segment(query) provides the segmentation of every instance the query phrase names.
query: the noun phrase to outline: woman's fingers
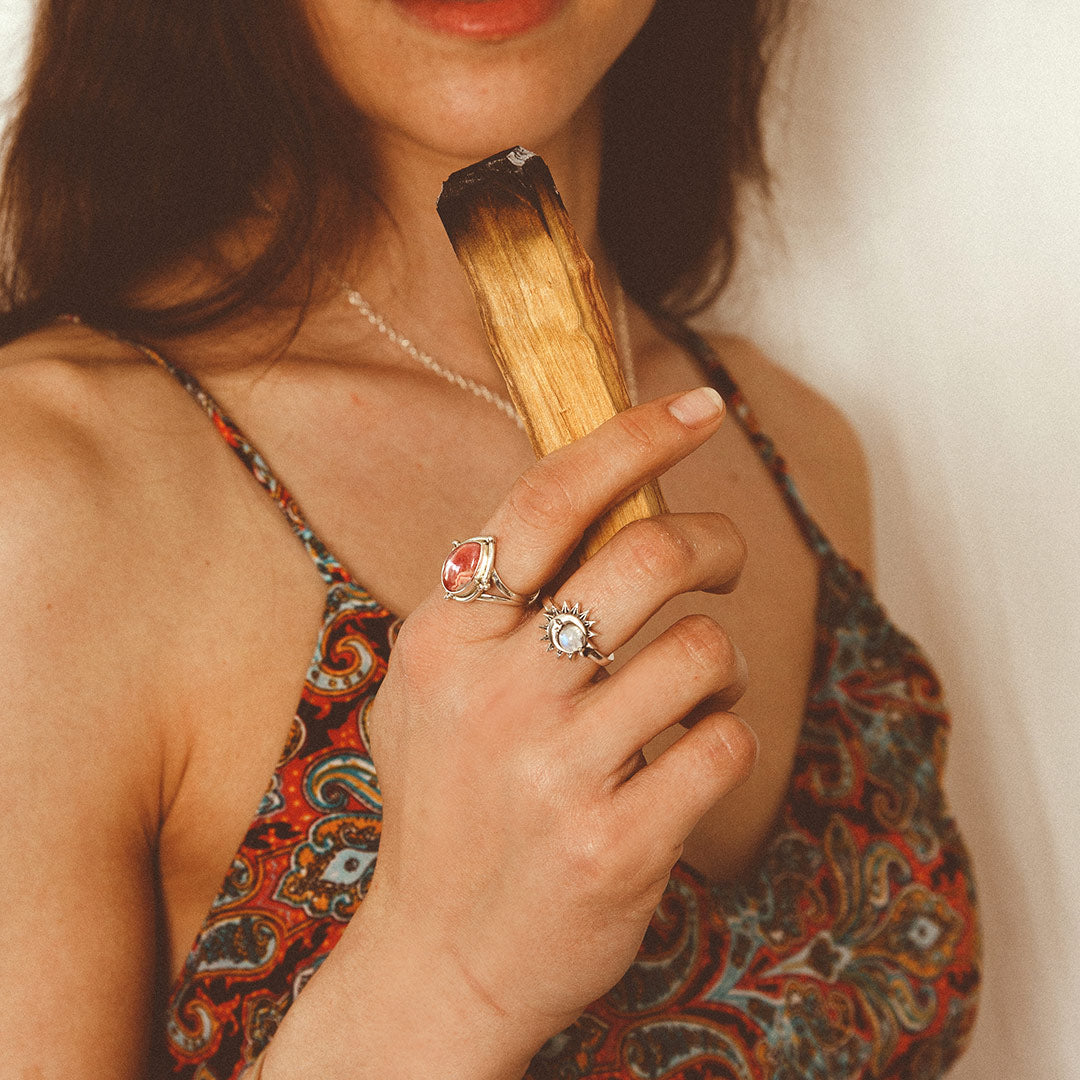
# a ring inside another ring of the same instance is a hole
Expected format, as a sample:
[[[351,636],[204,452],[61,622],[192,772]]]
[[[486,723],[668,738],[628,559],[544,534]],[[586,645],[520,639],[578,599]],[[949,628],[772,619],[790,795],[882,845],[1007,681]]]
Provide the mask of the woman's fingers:
[[[615,653],[667,602],[682,593],[702,590],[727,593],[735,586],[745,561],[746,546],[736,527],[722,514],[667,515],[633,522],[622,529],[568,579],[554,598],[555,617],[545,609],[542,638],[560,637],[563,632],[579,636],[583,626],[589,636],[587,644],[597,657]],[[594,678],[595,670],[590,663],[569,663],[552,670],[552,676],[562,687],[582,687]],[[574,612],[582,613],[576,629],[561,630],[566,621],[573,623]],[[546,641],[550,648],[559,648],[558,641]]]
[[[702,816],[720,799],[748,779],[757,760],[758,746],[756,735],[740,718],[727,711],[705,716],[652,762],[634,773],[613,795],[625,827],[644,837],[650,837],[660,848],[680,846]]]
[[[556,574],[577,545],[587,528],[603,511],[667,469],[702,444],[718,427],[723,414],[723,401],[713,388],[703,387],[682,395],[668,396],[622,412],[585,437],[550,454],[523,473],[483,531],[498,538],[498,573],[508,587],[522,594],[532,594]]]
[[[615,676],[598,681],[586,690],[579,704],[582,725],[581,742],[612,768],[616,770],[654,737],[682,720],[709,698],[713,711],[732,708],[746,690],[747,668],[743,656],[724,631],[706,615],[691,615],[681,619],[631,659]]]
[[[595,645],[600,652],[612,652],[630,640],[655,612],[677,595],[694,591],[729,592],[735,587],[746,560],[746,544],[731,520],[718,513],[669,515],[636,521],[622,528],[603,548],[569,578],[554,598],[557,608],[565,601],[595,611],[598,622]]]

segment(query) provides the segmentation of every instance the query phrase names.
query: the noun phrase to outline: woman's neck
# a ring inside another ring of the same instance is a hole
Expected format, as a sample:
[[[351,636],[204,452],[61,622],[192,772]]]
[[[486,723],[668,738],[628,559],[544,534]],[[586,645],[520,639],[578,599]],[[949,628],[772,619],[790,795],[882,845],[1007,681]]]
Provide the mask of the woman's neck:
[[[376,216],[372,236],[365,238],[347,275],[347,284],[361,294],[391,325],[463,374],[489,386],[498,386],[500,377],[492,359],[471,292],[434,208],[447,175],[473,162],[430,152],[396,135],[376,133],[378,193],[385,210]],[[528,147],[545,157],[581,238],[602,269],[603,263],[596,229],[600,162],[600,111],[590,102],[558,136],[542,147]],[[369,326],[336,294],[312,314],[296,345],[345,358],[357,351],[358,337],[385,350],[386,340],[372,342]]]
[[[342,284],[358,291],[391,326],[462,375],[497,390],[503,382],[490,352],[471,292],[437,214],[435,205],[447,175],[473,162],[434,153],[397,134],[373,132],[379,209],[360,241],[342,282],[327,281],[328,289],[314,303],[295,337],[295,312],[286,308],[278,314],[259,312],[228,326],[162,345],[180,365],[204,371],[258,369],[289,340],[288,353],[297,359],[316,358],[340,364],[416,364],[346,302]],[[596,263],[605,285],[609,276],[597,235],[601,120],[598,104],[590,100],[561,132],[542,146],[529,146],[546,160],[580,237]],[[175,276],[198,289],[210,285],[196,266],[194,273]],[[175,281],[171,280],[162,292],[174,295]]]

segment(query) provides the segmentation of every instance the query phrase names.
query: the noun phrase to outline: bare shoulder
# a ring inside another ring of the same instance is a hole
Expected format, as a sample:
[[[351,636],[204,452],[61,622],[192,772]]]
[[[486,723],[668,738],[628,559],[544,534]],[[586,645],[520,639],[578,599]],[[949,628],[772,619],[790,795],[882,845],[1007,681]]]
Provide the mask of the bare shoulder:
[[[121,402],[123,384],[138,385],[135,371],[128,377],[111,343],[90,343],[81,328],[56,328],[38,332],[0,348],[0,482],[3,486],[6,512],[0,519],[4,544],[2,551],[9,569],[19,566],[24,573],[36,576],[44,563],[51,567],[41,584],[62,576],[61,566],[93,577],[117,530],[111,512],[125,506],[126,487],[137,484],[130,459],[121,468],[117,439],[123,440],[125,426]]]
[[[146,460],[158,449],[168,448],[179,431],[170,425],[171,419],[189,420],[188,411],[168,408],[168,402],[179,400],[176,388],[130,345],[77,325],[54,324],[0,347],[0,406],[5,416],[5,424],[15,422],[21,435],[28,435],[36,424],[46,422],[48,437],[82,435],[85,450],[90,442],[100,441],[110,445],[130,435],[146,443]],[[11,433],[4,428],[0,433],[10,444]],[[162,439],[153,439],[154,429],[161,429]],[[71,445],[61,437],[60,446]]]
[[[0,755],[0,854],[7,876],[0,916],[16,966],[0,964],[0,996],[21,1002],[17,1011],[0,1019],[0,1041],[15,1072],[131,1076],[140,1073],[154,954],[154,850],[161,775],[149,693],[139,687],[139,583],[144,567],[138,555],[141,469],[124,464],[109,432],[117,427],[122,358],[104,347],[99,359],[81,335],[46,331],[0,348],[0,605],[0,686],[4,703],[0,726],[5,752]],[[112,1005],[107,1024],[84,995],[90,986]],[[26,971],[48,971],[48,978],[27,980]]]
[[[157,516],[150,493],[154,476],[167,475],[182,450],[182,431],[192,423],[187,411],[175,409],[175,390],[128,347],[78,327],[52,327],[0,348],[0,475],[6,511],[0,518],[3,557],[9,569],[20,568],[15,583],[33,578],[42,589],[75,588],[66,607],[73,611],[72,601],[105,584],[103,579],[123,566],[134,568],[140,552],[140,531],[152,526]]]
[[[0,999],[21,1002],[0,1016],[0,1044],[14,1073],[130,1077],[144,1076],[149,1014],[160,944],[166,940],[160,874],[161,832],[192,770],[199,734],[221,717],[207,713],[220,696],[222,716],[247,713],[218,688],[241,685],[230,659],[258,656],[238,604],[268,579],[254,558],[280,521],[274,507],[263,511],[261,493],[249,494],[250,480],[182,388],[130,347],[76,326],[53,326],[0,348],[0,657],[0,740],[0,863],[7,871],[0,907],[6,950],[18,964],[0,963]],[[234,649],[222,659],[221,627],[229,626]],[[48,978],[26,980],[26,971],[48,971]]]
[[[88,787],[82,794],[98,808],[124,791],[115,808],[130,818],[123,827],[151,834],[157,823],[161,753],[154,724],[158,706],[140,689],[149,663],[158,681],[166,675],[168,660],[151,655],[146,642],[167,644],[177,605],[169,603],[165,583],[183,573],[161,574],[162,557],[183,543],[197,497],[198,464],[183,469],[182,455],[207,441],[186,433],[201,422],[196,410],[177,408],[176,390],[129,347],[79,328],[57,325],[0,348],[0,594],[6,616],[0,629],[0,676],[5,686],[5,725],[19,726],[19,710],[34,715],[33,738],[40,749],[69,766],[67,784]]]
[[[0,523],[0,581],[6,611],[21,611],[22,627],[7,626],[8,647],[18,650],[34,639],[44,644],[40,656],[51,658],[53,680],[64,674],[79,697],[130,702],[138,662],[154,663],[157,679],[164,677],[164,657],[148,655],[148,639],[164,645],[183,632],[179,599],[187,594],[186,562],[177,556],[192,549],[196,539],[195,519],[214,524],[214,503],[206,496],[216,478],[234,463],[207,435],[206,418],[190,404],[184,391],[130,347],[77,326],[53,326],[0,348],[0,487],[4,500]],[[148,750],[149,738],[137,745]]]
[[[869,471],[859,438],[849,420],[833,403],[790,372],[768,358],[754,344],[742,337],[715,335],[709,339],[757,415],[763,427],[786,460],[806,506],[839,552],[870,577],[874,570],[874,552]]]

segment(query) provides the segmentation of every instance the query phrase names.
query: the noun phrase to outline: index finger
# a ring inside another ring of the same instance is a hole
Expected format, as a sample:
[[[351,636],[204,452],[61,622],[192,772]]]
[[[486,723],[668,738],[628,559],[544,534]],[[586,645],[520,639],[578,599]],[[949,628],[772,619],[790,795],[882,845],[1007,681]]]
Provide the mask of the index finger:
[[[606,510],[695,450],[719,428],[725,406],[717,390],[706,386],[681,394],[669,395],[623,411],[586,436],[545,456],[521,475],[484,530],[499,540],[499,575],[509,587],[528,596],[537,591],[561,569],[593,521]]]

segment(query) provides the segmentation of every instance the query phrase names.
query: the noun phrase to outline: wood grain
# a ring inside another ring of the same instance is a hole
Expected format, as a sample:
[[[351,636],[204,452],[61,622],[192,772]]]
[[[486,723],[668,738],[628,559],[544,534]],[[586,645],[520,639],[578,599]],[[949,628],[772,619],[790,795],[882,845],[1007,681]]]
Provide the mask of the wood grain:
[[[539,156],[519,147],[494,156],[453,174],[444,185],[437,209],[474,294],[493,353],[538,458],[581,437],[631,405],[618,360],[610,316],[594,266],[574,230],[547,166]],[[658,483],[652,482],[608,510],[586,533],[579,556],[586,559],[628,522],[667,511]]]

